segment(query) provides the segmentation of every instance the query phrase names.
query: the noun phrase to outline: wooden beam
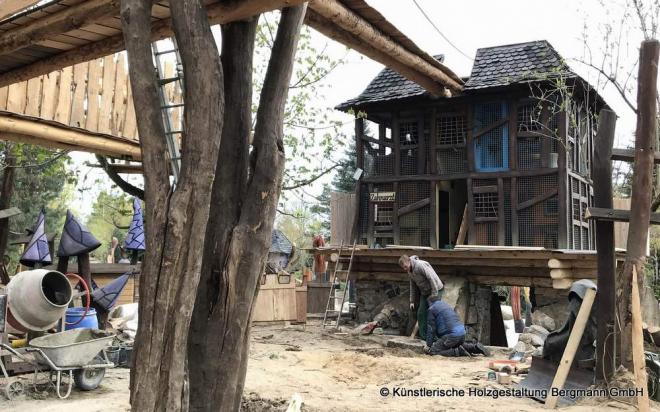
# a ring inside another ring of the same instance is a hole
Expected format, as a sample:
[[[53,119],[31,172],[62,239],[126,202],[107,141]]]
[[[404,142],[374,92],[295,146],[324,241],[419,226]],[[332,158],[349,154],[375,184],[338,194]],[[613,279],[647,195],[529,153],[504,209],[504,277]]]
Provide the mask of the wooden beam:
[[[53,36],[81,28],[101,19],[119,14],[120,0],[90,0],[65,8],[58,12],[46,15],[39,19],[4,32],[0,36],[0,55],[5,55],[48,39]]]
[[[2,0],[0,3],[0,20],[3,20],[36,4],[42,0]]]
[[[435,66],[396,43],[358,15],[335,0],[315,0],[308,5],[312,10],[363,41],[372,47],[388,54],[404,65],[412,68],[457,93],[463,90],[463,81],[442,65]]]
[[[634,162],[635,151],[634,149],[613,148],[611,151],[611,160],[616,161],[622,161],[632,163]],[[654,164],[660,164],[660,152],[655,151],[654,156]]]
[[[85,151],[102,154],[112,154],[113,156],[129,158],[136,160],[141,160],[141,151],[138,141],[132,142],[126,139],[113,138],[98,134],[87,133],[82,130],[70,129],[32,120],[28,120],[0,114],[0,138],[14,141],[35,143],[35,140],[44,142],[46,146],[50,143],[57,147],[61,145],[70,149],[76,148]]]
[[[614,343],[617,337],[610,335],[614,330],[616,300],[615,295],[615,271],[616,267],[615,252],[614,225],[613,221],[596,220],[596,244],[598,264],[598,279],[599,291],[597,301],[597,323],[598,327],[597,336],[596,378],[601,381],[608,381],[614,372]],[[611,162],[616,122],[616,114],[610,110],[602,109],[599,114],[598,132],[595,139],[592,175],[594,183],[594,206],[608,210],[613,207],[612,168]]]
[[[632,281],[632,297],[631,301],[632,323],[632,336],[633,370],[637,389],[642,391],[637,397],[637,407],[640,412],[645,412],[649,410],[648,386],[645,360],[643,336],[642,316],[641,311],[640,296],[638,286],[637,271],[635,266],[633,266]]]
[[[609,209],[594,207],[588,207],[585,214],[585,219],[593,219],[614,222],[630,222],[631,210]],[[660,225],[660,213],[650,213],[650,223],[656,225]]]
[[[476,138],[481,136],[493,130],[506,124],[509,120],[509,118],[504,118],[491,124],[473,133],[473,138]]]
[[[427,196],[427,198],[422,199],[406,206],[398,209],[397,214],[399,217],[417,210],[425,206],[430,204],[430,200]]]
[[[575,322],[572,329],[556,374],[553,380],[551,387],[561,390],[563,387],[567,378],[589,317],[596,294],[595,289],[588,289],[581,305]],[[545,406],[551,409],[555,408],[558,400],[558,396],[549,394],[545,402]]]
[[[536,204],[544,201],[558,194],[558,189],[556,188],[526,201],[518,204],[515,210],[519,211],[530,207]]]
[[[382,64],[401,74],[404,77],[416,83],[433,95],[440,96],[444,95],[444,89],[441,84],[422,73],[406,65],[401,63],[388,54],[370,46],[348,32],[338,28],[328,20],[308,8],[305,19],[305,23],[320,33]]]
[[[0,210],[0,219],[5,219],[18,215],[23,213],[20,209],[16,207],[12,207],[12,208]]]
[[[467,231],[468,223],[467,225],[468,213],[468,206],[466,202],[463,213],[456,241],[456,245],[462,245],[465,243]]]
[[[125,49],[123,34],[118,34],[53,56],[7,72],[0,75],[0,87],[25,80],[73,65],[116,53]],[[305,2],[301,0],[250,0],[246,1],[211,3],[207,8],[207,14],[211,25],[222,24],[246,19],[264,12],[293,6]],[[153,22],[151,29],[151,42],[161,40],[172,36],[173,34],[170,17]]]

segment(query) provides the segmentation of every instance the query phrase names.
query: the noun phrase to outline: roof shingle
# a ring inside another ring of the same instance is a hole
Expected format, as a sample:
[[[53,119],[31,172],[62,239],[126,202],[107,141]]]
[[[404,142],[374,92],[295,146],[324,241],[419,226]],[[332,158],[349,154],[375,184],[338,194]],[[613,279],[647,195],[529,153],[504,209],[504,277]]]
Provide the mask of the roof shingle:
[[[486,88],[507,86],[512,84],[555,76],[574,77],[574,73],[570,70],[556,50],[545,40],[478,49],[471,74],[464,87],[466,93]],[[372,80],[364,91],[358,96],[340,104],[336,108],[340,110],[347,110],[353,107],[371,103],[382,102],[427,95],[426,91],[417,84],[405,78],[389,68],[385,68]],[[434,56],[442,62],[444,56]]]

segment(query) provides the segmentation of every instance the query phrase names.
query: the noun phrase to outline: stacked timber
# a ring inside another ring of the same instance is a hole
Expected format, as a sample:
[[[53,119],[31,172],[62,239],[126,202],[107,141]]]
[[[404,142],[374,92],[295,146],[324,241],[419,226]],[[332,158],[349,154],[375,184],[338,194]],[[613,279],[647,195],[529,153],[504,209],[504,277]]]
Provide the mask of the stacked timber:
[[[354,256],[351,273],[352,279],[361,280],[406,281],[408,276],[398,267],[398,258],[402,255],[417,255],[421,259],[429,261],[440,277],[457,276],[466,277],[471,281],[486,285],[550,287],[558,289],[568,289],[573,282],[580,279],[596,279],[597,260],[595,251],[549,250],[540,248],[490,247],[463,247],[455,250],[441,250],[410,248],[369,249],[365,248],[357,249]],[[313,249],[312,253],[328,255],[338,252],[337,248],[330,247],[321,249]],[[623,261],[623,255],[618,254],[617,261]],[[334,269],[330,258],[330,273]]]

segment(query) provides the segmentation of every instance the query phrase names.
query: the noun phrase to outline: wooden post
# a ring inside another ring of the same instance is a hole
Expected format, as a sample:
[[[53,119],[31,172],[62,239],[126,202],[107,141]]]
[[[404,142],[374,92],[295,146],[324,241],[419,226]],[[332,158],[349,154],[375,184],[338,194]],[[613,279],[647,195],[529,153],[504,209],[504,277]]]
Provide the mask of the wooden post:
[[[572,216],[570,213],[571,192],[568,183],[567,153],[566,146],[568,143],[568,115],[566,111],[562,111],[559,116],[559,137],[560,141],[558,145],[558,199],[559,205],[558,222],[559,226],[558,237],[558,248],[572,248],[573,244],[569,245],[569,234],[572,229]]]
[[[616,339],[614,332],[615,296],[615,272],[616,268],[614,230],[614,222],[597,219],[596,224],[598,271],[598,284],[599,290],[597,302],[597,317],[598,331],[597,335],[596,378],[600,380],[608,380],[614,372],[614,350]],[[595,206],[611,209],[613,205],[611,155],[614,139],[616,120],[616,114],[610,110],[602,109],[599,115],[599,122],[594,153],[592,177],[593,181]]]
[[[649,410],[649,403],[647,385],[647,376],[644,352],[643,333],[641,314],[640,296],[638,287],[637,276],[637,271],[635,266],[633,266],[632,281],[632,347],[633,355],[634,373],[637,389],[641,389],[641,393],[637,395],[638,404],[638,411],[645,412]]]
[[[355,122],[355,128],[356,162],[356,167],[363,170],[362,175],[365,175],[364,166],[364,144],[363,140],[364,128],[364,119],[362,118],[356,117]],[[355,182],[355,215],[351,235],[351,239],[357,242],[360,235],[359,231],[360,225],[361,197],[361,178]]]
[[[572,329],[565,349],[555,376],[552,383],[551,388],[562,389],[568,376],[577,349],[580,342],[592,308],[596,294],[595,289],[588,289],[583,300],[579,311]],[[546,399],[545,406],[551,409],[555,408],[558,400],[558,396],[552,396],[550,393]]]
[[[629,232],[627,243],[627,253],[623,271],[616,288],[616,295],[618,319],[622,329],[620,343],[617,347],[621,352],[618,361],[629,370],[633,367],[632,358],[632,334],[631,329],[632,319],[630,308],[632,289],[632,283],[633,265],[639,273],[643,274],[643,264],[645,260],[649,229],[653,165],[656,136],[656,123],[657,109],[656,105],[657,89],[658,61],[660,50],[660,43],[656,40],[647,40],[642,42],[640,50],[637,105],[637,119],[635,143],[635,158],[633,175]],[[643,290],[644,276],[639,276],[639,290]]]

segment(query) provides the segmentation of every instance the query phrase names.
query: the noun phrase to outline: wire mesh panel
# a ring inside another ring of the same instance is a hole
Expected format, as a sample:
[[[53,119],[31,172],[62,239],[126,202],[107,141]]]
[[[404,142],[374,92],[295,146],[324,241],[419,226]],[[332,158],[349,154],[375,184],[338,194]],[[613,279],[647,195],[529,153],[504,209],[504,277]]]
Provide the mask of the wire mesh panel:
[[[364,141],[364,173],[366,177],[375,176],[391,176],[394,174],[395,156],[390,146],[369,141]]]
[[[401,245],[427,246],[430,245],[430,205],[426,206],[406,214],[399,217],[399,237]],[[396,204],[399,209],[430,197],[430,182],[399,182]]]
[[[518,202],[519,204],[530,200],[535,197],[549,192],[552,190],[557,188],[557,174],[550,174],[552,175],[536,176],[527,176],[519,177],[517,181],[518,187]]]
[[[460,114],[439,114],[436,120],[436,145],[438,146],[455,145],[464,144],[466,140],[467,126],[465,116]]]
[[[519,242],[521,246],[530,246],[550,248],[553,249],[558,247],[558,196],[554,196],[546,200],[535,204],[518,212],[519,228]]]
[[[368,223],[369,215],[369,198],[368,185],[363,183],[360,187],[359,209],[358,230],[358,236],[360,244],[366,244],[367,242]]]
[[[528,102],[527,103],[519,104],[517,111],[517,131],[538,131],[542,129],[541,118],[541,107],[538,103]]]
[[[452,147],[440,149],[437,150],[437,173],[440,175],[446,175],[464,173],[468,172],[467,155],[465,146],[461,147]]]
[[[512,226],[511,217],[512,213],[511,206],[511,179],[504,179],[503,184],[504,205],[505,233],[505,246],[513,246],[512,237]]]
[[[473,205],[474,213],[475,217],[480,218],[486,218],[490,217],[497,218],[498,214],[499,200],[497,191],[492,193],[474,193],[473,200]]]
[[[537,169],[542,167],[541,157],[542,147],[542,137],[533,137],[525,138],[519,137],[517,142],[518,168],[521,170],[528,170]]]
[[[474,225],[475,231],[475,241],[477,245],[498,246],[498,229],[497,222],[485,222],[483,223],[479,223]]]
[[[508,128],[505,123],[479,136],[476,136],[474,140],[475,156],[475,169],[478,171],[495,171],[508,169]],[[506,118],[507,114],[507,107],[505,103],[501,102],[474,104],[474,117],[473,132],[476,133],[485,128],[491,126],[495,123]]]
[[[418,174],[418,142],[419,138],[418,123],[415,121],[401,121],[399,125],[400,162],[400,175],[414,175]]]

